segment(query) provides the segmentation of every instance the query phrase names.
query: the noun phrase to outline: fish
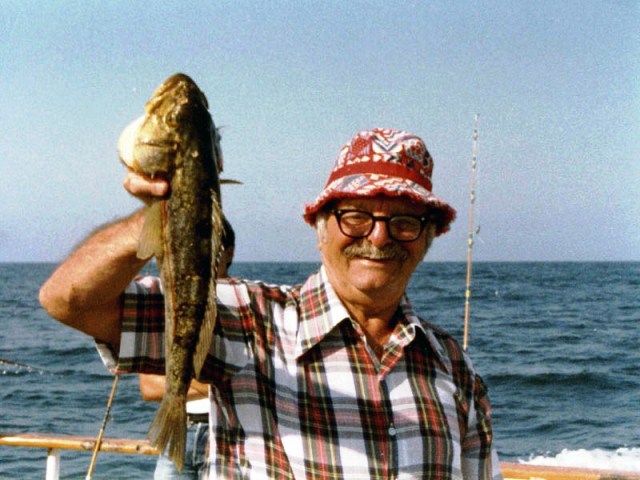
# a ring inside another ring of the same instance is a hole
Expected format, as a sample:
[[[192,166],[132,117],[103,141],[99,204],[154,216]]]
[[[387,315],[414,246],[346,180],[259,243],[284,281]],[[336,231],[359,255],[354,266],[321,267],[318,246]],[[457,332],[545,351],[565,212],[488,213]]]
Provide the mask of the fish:
[[[130,169],[152,178],[164,178],[170,183],[168,196],[147,201],[144,224],[138,245],[137,256],[142,259],[156,258],[164,291],[165,325],[166,391],[147,434],[151,444],[166,453],[181,471],[184,461],[187,425],[186,398],[191,379],[199,376],[211,344],[217,311],[215,299],[216,275],[222,247],[223,227],[219,175],[222,170],[222,158],[219,134],[211,116],[206,96],[189,76],[178,72],[165,80],[154,92],[145,105],[145,114],[129,124],[118,138],[119,159]]]

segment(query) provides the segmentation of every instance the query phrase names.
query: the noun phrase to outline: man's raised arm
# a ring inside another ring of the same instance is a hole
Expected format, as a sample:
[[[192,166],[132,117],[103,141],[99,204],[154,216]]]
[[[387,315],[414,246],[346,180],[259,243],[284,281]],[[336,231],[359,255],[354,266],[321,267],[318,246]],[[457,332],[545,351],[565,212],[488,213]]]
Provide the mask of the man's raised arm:
[[[54,272],[40,289],[39,298],[40,302],[50,315],[61,322],[109,344],[115,347],[119,344],[120,328],[120,297],[128,284],[146,262],[136,258],[138,237],[142,227],[144,216],[141,210],[130,216],[100,228],[93,232]]]
[[[129,216],[97,229],[59,266],[41,288],[39,298],[42,305],[52,317],[99,340],[109,343],[114,347],[119,346],[120,326],[120,298],[126,287],[146,262],[136,257],[138,242],[144,221],[144,210],[140,209]],[[166,195],[169,186],[165,181],[147,179],[129,171],[125,177],[124,186],[129,193],[143,200]]]

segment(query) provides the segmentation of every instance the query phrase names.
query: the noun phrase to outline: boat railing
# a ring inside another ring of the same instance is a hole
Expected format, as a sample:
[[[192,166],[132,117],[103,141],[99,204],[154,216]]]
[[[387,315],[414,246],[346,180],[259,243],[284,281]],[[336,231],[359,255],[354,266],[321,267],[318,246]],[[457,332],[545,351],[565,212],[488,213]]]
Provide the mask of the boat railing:
[[[96,438],[38,433],[0,433],[0,446],[41,448],[47,450],[46,473],[45,480],[58,480],[60,469],[60,450],[94,451],[96,444]],[[640,472],[635,472],[567,467],[542,466],[505,462],[500,462],[504,480],[640,480]],[[143,439],[118,439],[102,438],[99,452],[140,455],[159,455],[158,450],[150,445],[148,441]]]
[[[85,437],[38,433],[0,433],[0,446],[26,447],[47,449],[46,470],[45,480],[58,480],[60,472],[60,450],[77,450],[91,452],[95,450],[97,439],[93,437]],[[99,451],[110,453],[142,455],[159,455],[158,450],[150,445],[147,440],[139,439],[118,439],[102,438]]]

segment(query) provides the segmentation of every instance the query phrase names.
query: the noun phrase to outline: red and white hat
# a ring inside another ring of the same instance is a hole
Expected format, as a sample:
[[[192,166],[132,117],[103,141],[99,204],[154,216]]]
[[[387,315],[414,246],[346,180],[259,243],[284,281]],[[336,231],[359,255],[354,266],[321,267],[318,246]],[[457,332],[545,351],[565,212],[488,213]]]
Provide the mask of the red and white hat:
[[[326,204],[334,199],[365,197],[371,197],[379,195],[396,196],[403,196],[428,206],[436,215],[436,235],[440,235],[449,230],[449,226],[456,216],[456,210],[432,194],[432,181],[433,161],[422,139],[406,131],[376,128],[358,133],[352,140],[341,149],[325,187],[313,203],[305,205],[304,218],[307,223],[314,225],[317,212]]]

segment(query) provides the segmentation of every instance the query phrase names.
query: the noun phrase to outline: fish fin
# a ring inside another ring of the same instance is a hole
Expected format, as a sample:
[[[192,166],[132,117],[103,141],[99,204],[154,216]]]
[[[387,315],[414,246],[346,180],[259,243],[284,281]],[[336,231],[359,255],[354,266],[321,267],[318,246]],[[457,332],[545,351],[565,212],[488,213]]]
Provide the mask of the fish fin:
[[[153,201],[146,209],[144,223],[138,246],[137,256],[141,259],[148,259],[154,256],[160,260],[163,255],[162,230],[162,201]]]
[[[193,358],[193,364],[195,377],[199,378],[202,367],[210,350],[213,338],[213,333],[217,318],[217,308],[216,281],[219,261],[223,250],[222,240],[223,230],[223,224],[222,220],[223,216],[221,206],[215,191],[212,195],[212,227],[211,250],[211,266],[210,279],[205,312]]]
[[[213,330],[214,330],[217,317],[217,307],[215,304],[215,295],[213,295],[213,302],[208,302],[200,331],[198,342],[193,357],[193,365],[195,378],[199,378],[201,370],[205,362],[207,356],[210,350],[213,339]],[[213,303],[212,308],[209,304]]]
[[[172,346],[174,335],[175,324],[174,320],[173,301],[173,291],[165,289],[164,297],[165,317],[165,333],[164,337],[165,343],[165,357],[168,358],[169,354],[172,350]],[[167,363],[166,367],[167,369],[166,373],[168,376],[168,369],[169,365]]]
[[[224,184],[244,184],[241,181],[233,179],[220,179],[220,183],[221,185]]]
[[[207,304],[196,347],[193,358],[193,365],[195,378],[199,378],[201,370],[205,362],[207,356],[210,350],[213,339],[213,333],[217,318],[217,309],[215,293],[210,293],[210,299]],[[215,282],[211,281],[212,287],[215,291]]]
[[[181,472],[184,462],[186,445],[187,423],[186,404],[185,397],[176,395],[165,394],[158,410],[149,428],[147,437],[151,444],[163,452],[168,449],[168,456],[174,463]]]

